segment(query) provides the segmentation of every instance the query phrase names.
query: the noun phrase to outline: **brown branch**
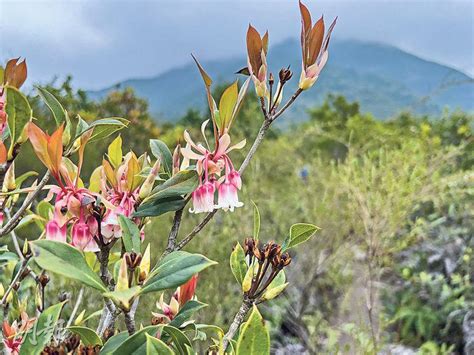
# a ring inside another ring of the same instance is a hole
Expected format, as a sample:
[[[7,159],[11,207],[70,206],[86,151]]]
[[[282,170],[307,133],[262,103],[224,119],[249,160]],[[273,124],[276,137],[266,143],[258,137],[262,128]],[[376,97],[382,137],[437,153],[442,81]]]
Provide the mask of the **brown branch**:
[[[239,329],[252,305],[252,300],[244,296],[242,303],[230,326],[228,331],[225,335],[223,341],[223,345],[222,350],[225,352],[229,344],[230,340],[232,340],[234,336]]]

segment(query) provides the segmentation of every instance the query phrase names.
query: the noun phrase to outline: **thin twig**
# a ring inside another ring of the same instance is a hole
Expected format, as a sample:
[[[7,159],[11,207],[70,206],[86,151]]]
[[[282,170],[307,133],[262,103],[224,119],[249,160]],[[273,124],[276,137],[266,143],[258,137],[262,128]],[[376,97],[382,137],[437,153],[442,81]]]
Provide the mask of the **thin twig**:
[[[166,246],[165,253],[167,254],[174,250],[176,246],[177,238],[181,221],[183,213],[184,207],[175,212],[175,213],[173,221],[173,224],[169,234],[167,248]]]
[[[296,99],[303,91],[303,90],[298,88],[297,90],[283,107],[277,112],[272,116],[271,115],[272,122],[276,120],[280,115],[286,111],[286,110]]]
[[[77,297],[76,302],[69,319],[66,326],[67,327],[71,326],[77,312],[82,301],[84,290],[84,288],[81,288]]]
[[[18,272],[13,279],[10,284],[2,298],[0,302],[0,306],[4,307],[6,304],[7,299],[9,295],[15,286],[15,285],[19,280],[24,273],[28,266],[28,263],[29,259],[25,258],[22,262],[21,266]]]
[[[10,233],[19,223],[25,212],[30,206],[37,196],[42,190],[47,183],[49,179],[50,175],[49,171],[47,171],[37,186],[35,191],[27,196],[22,205],[18,210],[12,217],[0,230],[0,238]]]

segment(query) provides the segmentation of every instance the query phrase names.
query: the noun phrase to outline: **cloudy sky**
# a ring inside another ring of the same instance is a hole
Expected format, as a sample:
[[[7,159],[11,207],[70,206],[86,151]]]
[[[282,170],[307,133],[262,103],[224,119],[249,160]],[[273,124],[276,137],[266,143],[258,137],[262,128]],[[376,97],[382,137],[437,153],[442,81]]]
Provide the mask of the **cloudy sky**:
[[[47,82],[55,76],[73,75],[75,85],[89,89],[97,89],[127,78],[152,76],[190,61],[189,53],[194,51],[202,60],[242,55],[245,50],[245,33],[249,21],[260,30],[269,29],[271,43],[298,36],[300,26],[297,0],[253,0],[154,0],[0,0],[0,60],[23,55],[28,61],[31,82]],[[474,2],[469,0],[348,0],[314,1],[306,0],[314,18],[324,13],[326,19],[340,16],[333,38],[351,38],[389,43],[422,57],[452,66],[472,75],[474,71],[473,45],[474,41]]]

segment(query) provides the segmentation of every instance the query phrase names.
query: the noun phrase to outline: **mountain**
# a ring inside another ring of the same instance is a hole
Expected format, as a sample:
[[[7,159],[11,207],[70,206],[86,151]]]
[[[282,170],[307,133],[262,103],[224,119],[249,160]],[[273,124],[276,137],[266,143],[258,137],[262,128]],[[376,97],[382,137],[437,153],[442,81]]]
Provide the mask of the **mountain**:
[[[317,83],[313,88],[301,95],[291,112],[298,119],[304,119],[306,110],[321,102],[328,93],[341,94],[352,100],[359,101],[363,112],[370,112],[382,119],[387,118],[403,110],[409,110],[417,113],[438,114],[445,108],[453,110],[458,108],[470,112],[474,111],[474,79],[463,73],[452,68],[422,59],[390,45],[352,40],[336,40],[330,44],[329,61]],[[131,87],[142,97],[148,99],[151,111],[160,120],[172,121],[186,112],[191,107],[205,108],[204,85],[193,62],[187,65],[170,70],[152,78],[126,80],[103,90],[89,92],[89,96],[99,100],[109,92],[118,88]],[[290,65],[295,75],[285,89],[286,95],[296,89],[301,67],[300,56],[301,51],[298,41],[291,39],[278,44],[269,49],[269,68],[277,75],[280,68]],[[216,60],[202,63],[216,83],[235,80],[234,72],[246,65],[246,59],[242,57]]]

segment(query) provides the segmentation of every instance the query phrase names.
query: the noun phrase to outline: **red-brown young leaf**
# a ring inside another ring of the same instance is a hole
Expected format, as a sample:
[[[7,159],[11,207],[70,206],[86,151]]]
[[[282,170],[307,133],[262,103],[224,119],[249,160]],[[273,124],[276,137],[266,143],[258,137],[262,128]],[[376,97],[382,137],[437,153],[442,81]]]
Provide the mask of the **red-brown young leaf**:
[[[184,284],[184,285],[180,286],[179,293],[179,301],[180,307],[185,306],[183,305],[194,297],[195,291],[197,284],[198,274],[194,274],[191,279]]]
[[[18,63],[19,58],[15,58],[17,59],[12,59],[8,61],[5,68],[4,79],[4,83],[19,89],[26,80],[27,76],[27,69],[26,60],[21,61],[23,62]]]
[[[311,31],[309,47],[308,58],[308,65],[311,65],[315,63],[320,52],[323,41],[325,28],[324,23],[323,17],[321,17],[314,26]]]
[[[267,55],[268,51],[269,35],[267,30],[264,35],[262,39],[262,43],[264,54]]]
[[[62,124],[51,136],[48,140],[48,145],[47,149],[51,163],[51,168],[52,172],[56,175],[59,173],[62,159],[63,149],[63,145],[62,141],[63,139],[63,135],[64,125]]]
[[[49,170],[51,170],[52,166],[51,160],[49,156],[48,149],[48,142],[49,138],[47,134],[44,132],[37,126],[34,123],[30,122],[27,128],[28,137],[32,145],[35,152],[38,157]]]
[[[262,64],[261,52],[262,54],[263,45],[261,37],[257,30],[249,24],[249,26],[246,39],[248,56],[252,71],[256,76]],[[268,35],[267,38],[268,40]]]
[[[7,150],[3,142],[1,140],[0,143],[0,164],[5,164],[7,161]]]
[[[299,4],[300,9],[302,26],[301,33],[301,42],[303,62],[306,69],[307,63],[309,48],[309,41],[311,34],[312,21],[310,13],[306,6],[300,1]]]
[[[331,24],[329,28],[325,38],[324,41],[322,50],[325,51],[327,50],[329,43],[331,34],[336,24],[338,17],[336,17]]]

